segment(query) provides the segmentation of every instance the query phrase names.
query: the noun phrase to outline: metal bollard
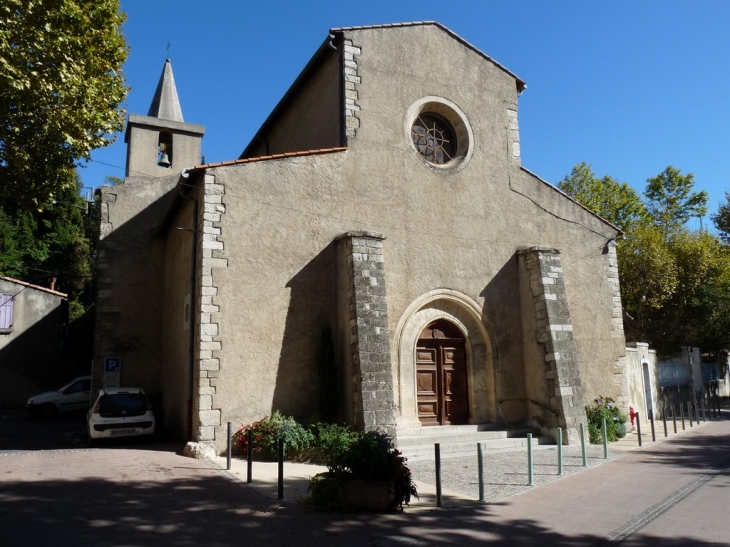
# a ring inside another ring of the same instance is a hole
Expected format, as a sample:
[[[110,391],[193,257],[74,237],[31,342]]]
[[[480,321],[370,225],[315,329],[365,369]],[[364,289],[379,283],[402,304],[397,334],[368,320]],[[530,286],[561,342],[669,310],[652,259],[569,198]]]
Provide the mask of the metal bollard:
[[[232,441],[232,423],[227,421],[227,465],[226,469],[230,471],[231,469],[231,463]]]
[[[563,467],[562,441],[562,428],[557,428],[557,438],[558,460],[558,476],[564,476]]]
[[[252,429],[248,429],[247,434],[247,483],[252,483],[252,465],[253,443],[253,433]]]
[[[701,400],[700,398],[700,404],[702,407],[702,423],[706,422],[707,420],[707,412],[705,409],[705,396],[703,395]]]
[[[585,430],[584,425],[582,422],[580,425],[580,436],[582,451],[583,466],[586,467],[588,466],[587,461],[586,449],[585,434]]]
[[[664,406],[663,409],[662,415],[664,431],[665,438],[668,437],[667,421],[666,412],[666,406]]]
[[[677,434],[677,430],[676,411],[676,407],[674,406],[672,406],[672,416],[674,433]]]
[[[649,412],[650,423],[652,436],[652,442],[656,442],[655,426],[654,419],[653,410]]]
[[[608,445],[607,432],[606,419],[602,417],[602,433],[603,441],[604,455],[604,459],[608,459]]]
[[[685,423],[684,410],[684,406],[680,403],[679,405],[681,417],[682,429],[684,432],[685,428]]]
[[[693,426],[692,408],[692,404],[689,400],[687,403],[687,408],[690,428],[694,427]]]
[[[636,414],[637,432],[638,440],[638,444],[641,448],[642,444],[641,430],[640,421],[640,416],[638,412]]]
[[[436,501],[437,507],[442,508],[442,499],[441,476],[441,468],[440,447],[440,443],[434,443],[435,451],[435,463],[436,485]]]
[[[479,492],[479,502],[485,502],[484,474],[483,448],[482,443],[477,443],[478,461]]]
[[[532,441],[532,434],[528,432],[527,436],[528,450],[528,486],[534,486],[533,467]]]
[[[282,436],[278,440],[278,499],[280,500],[284,498],[283,489],[284,456],[284,440]]]
[[[700,423],[700,406],[697,401],[696,398],[693,403],[694,408],[695,412],[695,422],[698,426]]]

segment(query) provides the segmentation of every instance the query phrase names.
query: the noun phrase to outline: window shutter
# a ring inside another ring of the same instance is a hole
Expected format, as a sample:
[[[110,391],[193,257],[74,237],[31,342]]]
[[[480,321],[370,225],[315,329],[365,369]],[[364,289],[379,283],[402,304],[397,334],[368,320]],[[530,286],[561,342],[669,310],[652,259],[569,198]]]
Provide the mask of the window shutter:
[[[14,301],[12,295],[8,294],[0,294],[0,331],[10,331],[12,326],[13,312],[13,305]]]

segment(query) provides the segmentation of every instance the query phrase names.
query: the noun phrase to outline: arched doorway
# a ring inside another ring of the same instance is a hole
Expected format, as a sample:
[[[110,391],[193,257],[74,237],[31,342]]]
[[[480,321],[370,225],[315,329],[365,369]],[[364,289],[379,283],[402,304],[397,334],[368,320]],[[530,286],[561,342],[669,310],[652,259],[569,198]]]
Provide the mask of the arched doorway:
[[[467,361],[464,336],[456,326],[445,320],[438,320],[431,323],[422,330],[417,341],[416,354],[417,402],[418,414],[421,424],[425,426],[467,424],[469,418]]]

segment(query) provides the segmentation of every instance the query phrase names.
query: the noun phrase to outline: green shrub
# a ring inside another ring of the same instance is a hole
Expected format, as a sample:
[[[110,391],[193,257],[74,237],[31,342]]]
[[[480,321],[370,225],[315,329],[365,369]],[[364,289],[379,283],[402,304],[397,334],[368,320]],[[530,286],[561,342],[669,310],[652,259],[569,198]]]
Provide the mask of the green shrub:
[[[406,464],[406,459],[393,445],[391,438],[382,432],[372,431],[361,433],[354,433],[355,438],[346,450],[329,452],[330,459],[327,464],[330,476],[344,479],[359,479],[369,481],[381,481],[390,483],[392,498],[390,509],[402,509],[403,504],[409,504],[412,496],[418,497],[417,491],[412,479],[411,471]]]
[[[626,414],[620,411],[614,400],[609,397],[600,396],[594,400],[594,405],[585,407],[588,424],[589,442],[593,444],[603,444],[602,421],[605,417],[607,438],[608,442],[616,442],[620,437],[620,424],[624,424],[628,418]]]
[[[301,455],[301,459],[308,462],[328,466],[345,452],[347,451],[352,444],[358,437],[358,433],[351,430],[348,426],[342,425],[322,423],[318,423],[310,427],[314,436],[314,441],[310,447]]]
[[[284,457],[292,457],[308,448],[314,442],[314,435],[295,421],[292,417],[284,417],[276,410],[272,415],[251,424],[242,426],[234,435],[236,444],[243,454],[247,454],[249,449],[248,442],[248,431],[253,430],[253,454],[265,459],[278,459],[278,441],[281,436],[284,440]]]
[[[313,509],[323,512],[349,511],[352,508],[342,506],[339,496],[341,485],[341,480],[333,480],[326,474],[318,474],[311,477],[308,488],[309,498],[307,502]]]

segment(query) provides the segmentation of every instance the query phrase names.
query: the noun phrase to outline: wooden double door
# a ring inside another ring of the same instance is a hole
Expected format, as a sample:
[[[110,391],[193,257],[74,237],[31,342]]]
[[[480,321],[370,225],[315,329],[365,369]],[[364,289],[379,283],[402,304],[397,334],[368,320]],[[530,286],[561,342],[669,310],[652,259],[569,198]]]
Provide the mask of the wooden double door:
[[[423,426],[436,425],[452,425],[468,423],[469,414],[468,395],[468,378],[466,362],[465,339],[458,329],[448,321],[436,321],[425,328],[419,337],[416,352],[417,403],[419,418]]]

